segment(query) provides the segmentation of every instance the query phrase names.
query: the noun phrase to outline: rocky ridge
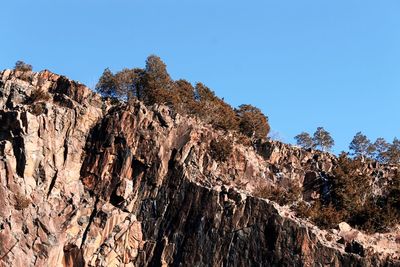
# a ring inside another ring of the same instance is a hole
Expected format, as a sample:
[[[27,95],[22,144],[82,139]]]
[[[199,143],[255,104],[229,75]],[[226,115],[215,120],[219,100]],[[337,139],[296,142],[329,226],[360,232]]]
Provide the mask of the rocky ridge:
[[[337,230],[323,231],[308,222],[296,218],[291,211],[272,202],[252,196],[253,189],[261,183],[285,184],[289,179],[303,186],[304,199],[311,198],[320,193],[325,175],[329,175],[336,160],[335,156],[314,151],[306,151],[277,142],[264,143],[258,154],[251,148],[235,144],[233,155],[224,163],[219,163],[209,155],[210,141],[223,135],[197,120],[174,114],[166,107],[158,105],[147,107],[137,101],[128,105],[111,105],[83,85],[47,71],[37,73],[6,70],[0,73],[0,204],[0,263],[4,266],[253,266],[399,266],[399,245],[394,234],[367,236],[343,225]],[[379,174],[377,188],[391,172],[391,167],[365,166],[370,172]],[[32,96],[39,91],[46,94],[49,99],[32,101]],[[344,238],[350,239],[344,243],[336,242]]]

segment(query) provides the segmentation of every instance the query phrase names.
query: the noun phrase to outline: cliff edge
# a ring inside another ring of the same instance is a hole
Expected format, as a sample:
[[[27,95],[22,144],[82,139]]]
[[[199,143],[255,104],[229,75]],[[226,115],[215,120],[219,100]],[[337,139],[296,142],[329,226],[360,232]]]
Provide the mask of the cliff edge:
[[[399,233],[367,235],[343,225],[337,229],[321,230],[307,221],[297,218],[292,211],[271,201],[253,196],[254,189],[261,184],[284,184],[289,178],[303,188],[303,198],[307,199],[320,190],[322,173],[328,174],[337,160],[334,156],[314,151],[307,151],[277,142],[265,143],[257,152],[252,148],[235,143],[231,157],[225,162],[215,161],[210,152],[210,143],[224,135],[196,119],[182,116],[161,105],[147,106],[137,100],[128,104],[111,104],[80,83],[47,71],[37,73],[6,70],[0,74],[0,266],[399,266]],[[388,167],[378,169],[385,175],[393,171]],[[366,166],[372,173],[380,166]],[[342,243],[350,234],[351,240]]]

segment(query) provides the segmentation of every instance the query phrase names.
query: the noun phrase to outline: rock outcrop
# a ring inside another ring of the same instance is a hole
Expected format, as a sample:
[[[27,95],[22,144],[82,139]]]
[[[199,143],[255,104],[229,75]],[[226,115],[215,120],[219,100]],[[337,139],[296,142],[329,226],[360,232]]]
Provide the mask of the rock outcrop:
[[[333,178],[333,169],[338,163],[338,159],[332,154],[310,149],[306,150],[279,142],[273,141],[262,144],[258,149],[259,153],[264,157],[267,168],[268,177],[276,184],[284,186],[293,181],[302,187],[303,191],[303,199],[309,201],[322,196],[329,191],[329,181]],[[377,162],[366,162],[363,166],[363,168],[358,171],[373,178],[374,195],[380,195],[388,180],[392,178],[398,168],[396,165],[382,165]]]
[[[37,73],[6,71],[0,73],[0,266],[399,266],[397,236],[385,236],[385,244],[392,249],[381,250],[376,246],[366,246],[371,238],[347,228],[329,231],[320,230],[308,222],[296,218],[291,211],[270,201],[252,196],[251,191],[261,183],[284,183],[286,178],[311,187],[305,191],[305,198],[320,187],[318,180],[322,175],[329,174],[336,160],[334,156],[298,149],[279,143],[270,143],[261,148],[261,154],[250,148],[235,144],[232,156],[224,164],[214,160],[209,154],[210,141],[225,136],[195,119],[174,114],[166,107],[156,105],[148,108],[138,101],[127,105],[110,105],[83,85],[47,71]],[[342,244],[338,241],[349,238]]]

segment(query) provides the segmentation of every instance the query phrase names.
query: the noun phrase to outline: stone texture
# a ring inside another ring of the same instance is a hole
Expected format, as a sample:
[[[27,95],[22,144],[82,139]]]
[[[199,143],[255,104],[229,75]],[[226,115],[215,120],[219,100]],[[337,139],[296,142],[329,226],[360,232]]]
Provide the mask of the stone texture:
[[[302,187],[303,191],[303,199],[307,202],[325,195],[329,189],[329,180],[333,178],[332,170],[337,164],[337,158],[332,154],[310,149],[306,150],[275,141],[263,143],[258,148],[259,153],[263,155],[267,169],[267,177],[275,183],[280,185],[285,186],[290,182],[296,183]],[[374,178],[373,182],[374,195],[382,194],[382,190],[398,168],[398,166],[392,165],[382,165],[375,162],[373,163],[366,163],[359,171]]]
[[[216,162],[209,154],[209,145],[212,139],[227,135],[214,130],[195,119],[174,114],[165,106],[146,107],[138,101],[129,106],[109,104],[81,84],[47,71],[38,73],[6,71],[0,72],[0,204],[0,266],[399,266],[397,233],[371,237],[360,233],[341,244],[336,242],[352,230],[342,226],[340,231],[322,231],[308,222],[295,218],[291,211],[272,202],[251,196],[252,190],[261,183],[273,183],[283,185],[289,180],[304,185],[304,198],[311,198],[313,192],[321,190],[324,175],[329,175],[336,161],[332,155],[298,149],[278,142],[271,142],[259,147],[262,156],[251,148],[235,145],[232,157],[225,163]],[[43,107],[40,113],[33,112],[29,97],[37,89],[49,94],[50,99],[40,103]],[[365,166],[372,172],[381,172],[383,178],[389,175],[391,171],[375,166]],[[391,248],[384,251],[378,244]],[[370,245],[372,239],[377,245]]]

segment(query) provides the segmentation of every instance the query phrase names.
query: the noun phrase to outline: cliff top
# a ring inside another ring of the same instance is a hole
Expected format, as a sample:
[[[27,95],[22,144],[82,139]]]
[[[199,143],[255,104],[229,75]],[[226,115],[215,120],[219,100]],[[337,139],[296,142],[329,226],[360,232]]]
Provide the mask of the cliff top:
[[[19,260],[7,252],[12,247],[14,255],[24,255],[35,259],[35,264],[55,263],[57,258],[63,258],[66,267],[71,260],[82,260],[96,264],[96,260],[104,259],[109,263],[115,259],[103,255],[100,249],[101,244],[111,249],[112,253],[120,254],[117,237],[111,242],[107,237],[113,233],[125,235],[114,226],[119,225],[126,231],[124,222],[131,221],[126,228],[135,227],[134,236],[140,241],[130,246],[129,262],[148,263],[158,257],[166,261],[177,261],[182,243],[179,235],[186,235],[191,242],[210,242],[207,229],[240,233],[249,243],[253,234],[267,246],[274,246],[274,258],[286,257],[277,252],[276,245],[283,251],[294,249],[284,244],[298,245],[303,242],[303,262],[314,262],[318,253],[326,253],[339,262],[355,255],[367,263],[377,258],[398,258],[399,227],[394,227],[390,233],[368,235],[343,223],[333,229],[321,230],[308,220],[298,218],[298,207],[301,202],[314,212],[317,204],[327,201],[340,166],[343,176],[360,172],[360,177],[369,177],[373,196],[385,196],[389,181],[395,177],[398,167],[367,162],[358,163],[356,170],[342,168],[343,160],[331,154],[313,150],[306,150],[278,142],[268,141],[255,147],[244,145],[235,133],[215,129],[197,118],[179,115],[164,105],[147,106],[135,100],[127,104],[113,104],[106,101],[83,85],[46,70],[38,73],[6,70],[0,73],[0,144],[1,202],[5,204],[0,210],[0,225],[7,225],[0,233],[1,246],[0,255],[15,263]],[[274,242],[261,235],[262,230],[276,233]],[[189,238],[189,229],[197,229],[205,235]],[[257,246],[251,249],[256,263],[260,259],[257,251]],[[286,231],[298,237],[280,236]],[[37,255],[41,250],[46,251],[47,257]],[[242,246],[239,241],[233,241],[234,246]],[[37,230],[40,238],[39,243],[29,241],[38,239]],[[208,257],[217,257],[212,250]],[[318,252],[315,247],[327,248]],[[56,248],[52,251],[49,244]]]

